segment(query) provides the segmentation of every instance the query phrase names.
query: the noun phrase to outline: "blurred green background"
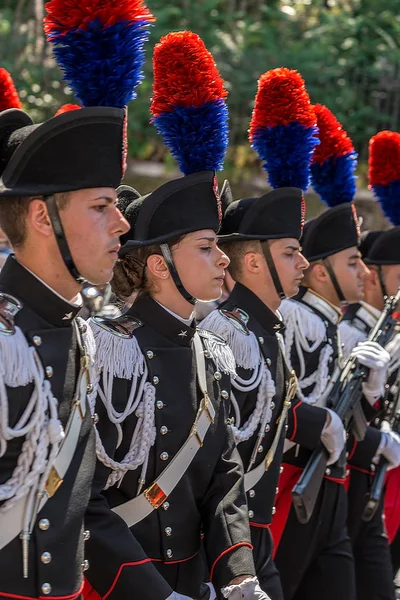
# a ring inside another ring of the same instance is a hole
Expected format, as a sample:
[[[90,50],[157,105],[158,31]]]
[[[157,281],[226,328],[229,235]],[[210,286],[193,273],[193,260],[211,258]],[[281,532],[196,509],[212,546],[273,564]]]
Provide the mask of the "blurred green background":
[[[326,104],[336,115],[352,138],[359,156],[358,179],[361,206],[367,203],[375,221],[381,217],[370,205],[371,196],[365,191],[369,138],[380,129],[400,130],[400,0],[300,0],[176,0],[170,3],[163,0],[148,0],[147,4],[157,19],[147,48],[146,79],[138,90],[138,98],[129,106],[129,163],[126,179],[145,193],[167,178],[176,175],[176,166],[149,121],[149,106],[152,85],[151,66],[152,47],[161,36],[173,30],[191,29],[200,35],[214,56],[229,91],[231,141],[224,174],[231,180],[235,196],[260,192],[266,185],[266,178],[254,153],[247,143],[247,131],[258,79],[264,71],[281,65],[299,70],[304,78],[312,101]],[[61,81],[61,76],[45,42],[42,27],[45,4],[43,0],[0,0],[0,64],[12,74],[26,110],[38,121],[52,116],[61,104],[75,101],[71,92]],[[319,201],[311,196],[308,203],[311,214],[319,210]]]

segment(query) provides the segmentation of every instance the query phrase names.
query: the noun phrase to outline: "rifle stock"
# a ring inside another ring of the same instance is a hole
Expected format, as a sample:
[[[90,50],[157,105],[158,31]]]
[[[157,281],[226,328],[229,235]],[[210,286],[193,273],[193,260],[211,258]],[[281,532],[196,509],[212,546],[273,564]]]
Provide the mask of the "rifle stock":
[[[295,509],[297,517],[300,523],[304,524],[308,522],[312,515],[327,465],[329,453],[321,443],[313,452],[298,482],[292,492],[292,497],[293,505]]]
[[[377,467],[371,489],[368,495],[367,502],[362,516],[362,520],[367,522],[371,521],[377,510],[380,502],[384,485],[385,479],[386,474],[389,462],[382,456]]]

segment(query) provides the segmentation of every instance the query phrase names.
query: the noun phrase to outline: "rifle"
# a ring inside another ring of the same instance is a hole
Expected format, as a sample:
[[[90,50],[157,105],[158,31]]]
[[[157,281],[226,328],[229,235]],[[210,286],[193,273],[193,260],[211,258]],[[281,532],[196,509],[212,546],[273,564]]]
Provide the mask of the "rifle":
[[[362,520],[367,522],[372,520],[378,508],[383,492],[386,474],[389,464],[386,458],[381,456],[377,466],[373,482],[369,493],[367,496],[367,500],[362,517]],[[397,433],[400,433],[400,371],[399,369],[394,385],[392,386],[396,391],[394,400],[389,414],[385,416],[384,421],[388,422],[392,430]]]
[[[355,438],[359,441],[364,439],[367,427],[367,422],[363,413],[360,402],[362,395],[362,383],[367,377],[368,373],[366,368],[359,364],[356,358],[350,355],[344,365],[342,372],[338,371],[338,379],[335,381],[327,403],[336,412],[343,422],[346,432],[352,427]],[[326,470],[329,454],[322,441],[313,452],[298,482],[292,491],[292,499],[298,520],[303,524],[307,523],[311,518]],[[392,337],[396,324],[391,316],[400,300],[400,287],[395,296],[386,297],[383,311],[375,326],[371,331],[367,339],[385,346]],[[345,450],[338,461],[339,466],[344,467],[346,463]]]

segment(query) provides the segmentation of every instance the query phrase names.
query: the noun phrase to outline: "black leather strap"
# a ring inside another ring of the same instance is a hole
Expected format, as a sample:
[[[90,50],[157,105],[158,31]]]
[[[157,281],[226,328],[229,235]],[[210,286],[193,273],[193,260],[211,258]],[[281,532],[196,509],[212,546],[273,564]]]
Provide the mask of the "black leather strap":
[[[377,265],[377,271],[382,292],[384,298],[386,298],[389,296],[388,295],[384,279],[382,266],[381,265]]]
[[[347,301],[342,291],[331,264],[328,258],[324,258],[326,259],[323,259],[323,263],[327,270],[338,297],[341,303],[343,304],[347,304]]]
[[[194,297],[187,292],[182,283],[178,273],[175,266],[170,248],[167,243],[161,243],[160,246],[162,254],[166,262],[174,282],[178,290],[185,299],[189,302],[194,305],[197,301]]]
[[[58,246],[63,260],[68,270],[74,279],[80,282],[84,281],[83,280],[76,267],[70,251],[61,220],[56,202],[55,196],[47,196],[45,199],[49,215],[55,235]]]
[[[286,296],[281,283],[273,260],[272,255],[270,250],[269,241],[264,242],[266,243],[262,243],[262,248],[273,282],[276,290],[280,299],[282,300],[286,298]]]

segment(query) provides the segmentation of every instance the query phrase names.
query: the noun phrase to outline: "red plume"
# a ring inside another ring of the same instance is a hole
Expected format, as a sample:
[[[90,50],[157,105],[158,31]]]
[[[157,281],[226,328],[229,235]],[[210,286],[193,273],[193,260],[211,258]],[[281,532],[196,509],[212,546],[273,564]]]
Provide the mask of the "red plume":
[[[82,108],[78,105],[74,104],[64,104],[58,109],[54,116],[56,117],[63,114],[67,112],[71,112],[72,111],[81,109]]]
[[[302,77],[297,71],[284,68],[277,68],[266,72],[259,79],[255,105],[252,116],[249,135],[251,141],[256,130],[261,127],[272,127],[296,122],[307,128],[316,125],[316,118]]]
[[[315,104],[314,109],[317,119],[317,124],[319,131],[320,144],[315,149],[313,157],[313,161],[322,164],[329,158],[334,157],[344,156],[354,151],[354,147],[352,141],[335,116],[326,106],[319,104]]]
[[[372,137],[369,143],[369,166],[368,177],[370,186],[388,185],[394,181],[400,181],[400,133],[385,130],[378,133]]]
[[[6,69],[0,67],[0,112],[11,108],[22,109],[22,105],[11,76]]]
[[[170,112],[176,106],[186,107],[193,106],[198,108],[209,102],[221,99],[225,99],[228,93],[224,88],[224,82],[215,64],[213,57],[197,34],[188,31],[170,33],[162,38],[159,43],[155,46],[153,58],[154,74],[154,90],[151,110],[152,116],[156,117],[165,112]]]

